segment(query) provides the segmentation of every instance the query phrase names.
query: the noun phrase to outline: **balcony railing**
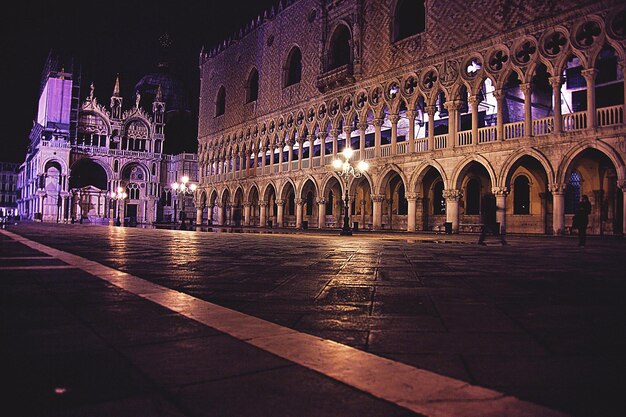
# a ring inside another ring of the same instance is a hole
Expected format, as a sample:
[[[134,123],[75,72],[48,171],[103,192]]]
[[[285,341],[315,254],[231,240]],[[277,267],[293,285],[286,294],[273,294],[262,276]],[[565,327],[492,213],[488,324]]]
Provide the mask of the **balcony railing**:
[[[439,135],[434,136],[434,149],[443,149],[447,147],[447,140],[448,134],[443,134]]]
[[[596,109],[597,124],[599,127],[611,126],[615,125],[622,124],[624,120],[623,107],[622,105],[600,108]]]
[[[497,140],[497,128],[494,126],[489,126],[487,127],[479,128],[478,131],[478,143],[484,143],[493,142]]]
[[[505,140],[518,138],[522,138],[524,135],[524,123],[523,121],[517,122],[506,124],[504,126],[504,138]]]
[[[382,157],[386,157],[391,155],[391,145],[389,144],[387,145],[382,145],[381,148],[381,155]]]
[[[562,115],[562,129],[564,132],[580,130],[585,129],[587,125],[586,120],[586,112],[578,112],[567,114]]]
[[[536,136],[548,135],[554,132],[554,119],[552,116],[543,118],[532,120],[532,125],[533,135]]]
[[[427,138],[424,138],[420,139],[416,139],[415,142],[416,152],[424,152],[428,151],[428,140]]]
[[[472,143],[472,132],[473,131],[470,130],[466,131],[457,132],[457,142],[458,146],[462,146],[471,145]]]

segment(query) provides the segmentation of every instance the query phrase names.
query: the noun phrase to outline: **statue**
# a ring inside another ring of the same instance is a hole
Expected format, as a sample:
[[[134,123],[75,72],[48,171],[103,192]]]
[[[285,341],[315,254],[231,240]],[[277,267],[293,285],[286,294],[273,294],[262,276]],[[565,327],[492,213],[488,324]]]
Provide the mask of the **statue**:
[[[136,91],[136,108],[138,109],[140,104],[141,96],[139,92],[140,91]]]

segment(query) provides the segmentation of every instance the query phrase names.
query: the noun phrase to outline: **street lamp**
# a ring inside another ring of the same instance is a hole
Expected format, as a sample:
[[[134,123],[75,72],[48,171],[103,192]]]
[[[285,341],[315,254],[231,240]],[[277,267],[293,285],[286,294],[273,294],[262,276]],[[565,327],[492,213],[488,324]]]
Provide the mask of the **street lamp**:
[[[189,176],[183,176],[180,182],[172,182],[171,187],[178,196],[178,194],[182,195],[181,208],[180,214],[181,224],[179,228],[181,230],[187,230],[185,223],[186,218],[185,207],[185,199],[187,195],[193,195],[198,185],[192,183],[188,185],[189,181]]]
[[[117,210],[117,217],[116,226],[121,226],[120,215],[120,202],[121,202],[126,199],[127,195],[125,192],[123,187],[117,187],[117,192],[112,190],[110,195],[113,200],[116,200]]]
[[[352,231],[349,222],[349,217],[348,206],[349,202],[348,187],[348,182],[350,178],[358,178],[369,169],[369,164],[362,160],[358,163],[356,168],[351,164],[350,159],[353,154],[353,150],[349,147],[345,147],[342,153],[344,160],[336,159],[333,162],[333,166],[339,176],[343,179],[345,191],[344,214],[344,223],[340,235],[352,235]]]

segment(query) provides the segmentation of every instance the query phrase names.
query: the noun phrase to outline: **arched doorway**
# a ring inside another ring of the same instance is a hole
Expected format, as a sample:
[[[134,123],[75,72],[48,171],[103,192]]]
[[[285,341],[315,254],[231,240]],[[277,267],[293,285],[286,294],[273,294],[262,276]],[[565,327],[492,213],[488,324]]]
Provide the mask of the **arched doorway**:
[[[446,218],[446,202],[444,198],[444,193],[445,185],[442,176],[436,168],[429,166],[422,175],[421,186],[418,181],[418,186],[422,196],[421,210],[418,210],[418,219],[416,224],[421,224],[422,230],[434,230],[444,223]],[[419,218],[421,214],[421,222]]]
[[[74,219],[82,222],[99,223],[108,223],[109,216],[111,216],[110,210],[112,207],[108,194],[108,176],[106,170],[99,164],[93,160],[88,158],[82,158],[75,162],[70,170],[70,175],[69,186],[73,200],[72,209],[70,216]]]

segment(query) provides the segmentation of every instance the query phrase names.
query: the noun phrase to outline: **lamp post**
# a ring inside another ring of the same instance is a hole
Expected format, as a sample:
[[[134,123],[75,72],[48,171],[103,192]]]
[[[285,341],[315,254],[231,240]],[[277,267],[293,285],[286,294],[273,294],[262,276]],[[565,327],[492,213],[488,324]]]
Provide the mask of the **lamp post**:
[[[182,195],[180,217],[181,221],[180,230],[186,230],[187,228],[185,222],[186,218],[185,207],[185,199],[187,195],[193,195],[197,187],[197,185],[193,183],[189,184],[189,176],[183,176],[179,182],[172,182],[171,187],[177,195]]]
[[[123,187],[119,187],[118,186],[117,191],[111,191],[110,195],[112,199],[116,201],[117,209],[117,217],[116,226],[121,226],[120,215],[120,202],[121,202],[126,199],[127,195],[125,192]]]
[[[333,166],[339,176],[343,179],[345,192],[344,213],[344,221],[342,230],[340,235],[352,235],[352,231],[349,222],[349,211],[348,207],[349,203],[348,186],[348,182],[350,178],[358,178],[369,169],[369,164],[363,160],[360,161],[355,168],[350,161],[354,151],[349,147],[347,147],[341,152],[344,160],[338,159],[333,160]]]

